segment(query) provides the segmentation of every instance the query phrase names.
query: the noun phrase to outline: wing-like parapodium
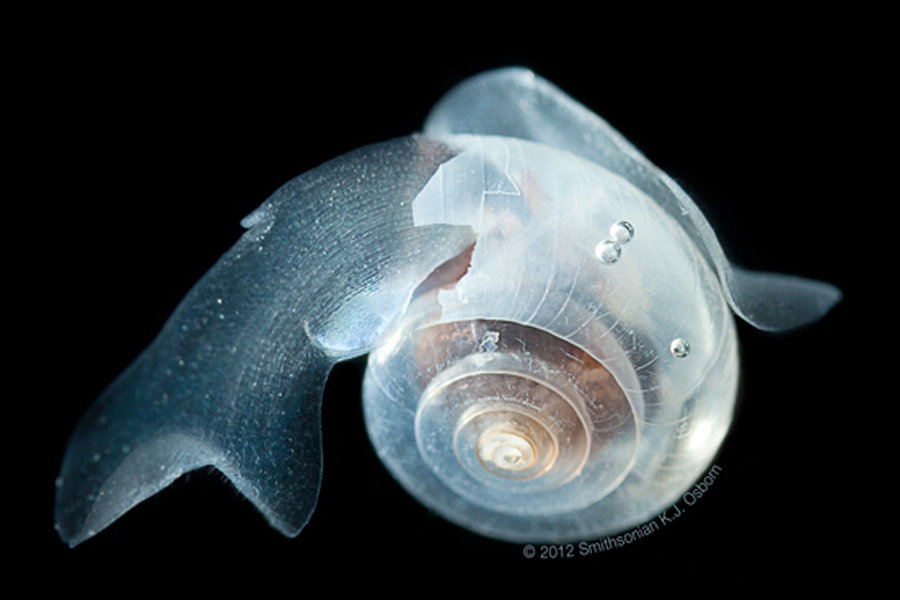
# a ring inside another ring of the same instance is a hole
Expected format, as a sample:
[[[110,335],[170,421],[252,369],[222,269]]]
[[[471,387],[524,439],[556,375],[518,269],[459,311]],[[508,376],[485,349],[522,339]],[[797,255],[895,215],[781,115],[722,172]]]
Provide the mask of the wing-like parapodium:
[[[473,232],[465,227],[414,225],[411,206],[414,197],[452,152],[447,147],[414,136],[361,148],[329,162],[289,182],[242,222],[249,230],[188,293],[152,344],[106,389],[76,427],[68,446],[57,483],[55,518],[62,539],[73,546],[99,532],[140,501],[159,491],[185,472],[209,464],[220,470],[256,505],[273,527],[287,535],[296,535],[307,522],[315,506],[321,476],[320,419],[321,394],[329,370],[336,361],[368,352],[405,308],[416,286],[436,267],[472,244]]]
[[[586,158],[623,177],[656,201],[680,222],[717,270],[727,299],[735,312],[755,327],[766,330],[783,330],[804,325],[823,317],[841,298],[841,291],[827,283],[789,275],[754,272],[733,267],[725,255],[712,228],[698,207],[677,183],[649,161],[618,132],[605,121],[569,97],[551,83],[522,68],[510,68],[487,72],[466,80],[448,92],[434,108],[427,119],[425,133],[436,140],[455,134],[498,135],[535,141],[566,150]]]

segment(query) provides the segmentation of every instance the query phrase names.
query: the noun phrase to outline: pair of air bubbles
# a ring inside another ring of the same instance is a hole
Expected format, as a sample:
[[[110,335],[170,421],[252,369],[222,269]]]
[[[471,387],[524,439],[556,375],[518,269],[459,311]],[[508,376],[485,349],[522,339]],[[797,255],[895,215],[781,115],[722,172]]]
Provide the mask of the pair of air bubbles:
[[[602,262],[606,264],[612,264],[617,262],[621,258],[622,250],[622,246],[633,239],[635,232],[634,226],[628,221],[620,220],[609,227],[609,237],[597,244],[594,251],[597,258]]]
[[[628,221],[620,220],[609,227],[609,237],[596,245],[595,250],[595,255],[602,262],[606,264],[614,264],[620,260],[622,253],[622,246],[633,239],[635,232],[634,226]],[[683,338],[676,338],[670,342],[669,350],[674,358],[686,358],[690,352],[690,344]]]

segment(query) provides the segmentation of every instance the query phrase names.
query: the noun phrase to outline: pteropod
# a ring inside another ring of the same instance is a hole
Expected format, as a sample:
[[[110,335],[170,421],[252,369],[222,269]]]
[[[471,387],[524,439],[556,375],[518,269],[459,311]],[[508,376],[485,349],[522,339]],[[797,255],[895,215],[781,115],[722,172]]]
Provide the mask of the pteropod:
[[[155,340],[99,397],[72,433],[56,484],[55,526],[63,540],[74,547],[188,471],[211,465],[226,475],[276,529],[289,536],[299,535],[314,509],[321,479],[320,408],[324,383],[334,363],[369,353],[362,403],[369,436],[384,465],[411,495],[452,522],[484,535],[508,541],[553,542],[598,538],[645,522],[674,502],[707,470],[732,421],[739,367],[734,314],[761,330],[785,330],[819,320],[841,297],[830,284],[792,276],[745,271],[730,264],[708,222],[686,192],[599,117],[529,70],[514,68],[488,72],[459,83],[433,108],[421,133],[354,150],[290,181],[241,222],[247,231],[184,298]]]

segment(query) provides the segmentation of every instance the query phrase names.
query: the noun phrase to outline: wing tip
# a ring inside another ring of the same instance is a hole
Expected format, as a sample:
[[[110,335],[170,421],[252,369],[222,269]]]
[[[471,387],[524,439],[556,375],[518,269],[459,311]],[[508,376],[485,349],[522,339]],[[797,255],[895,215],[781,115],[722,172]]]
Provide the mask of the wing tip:
[[[785,332],[803,328],[824,318],[844,299],[844,293],[840,288],[828,282],[791,275],[753,272],[735,268],[732,280],[736,285],[727,288],[727,298],[735,314],[755,328],[769,332]]]

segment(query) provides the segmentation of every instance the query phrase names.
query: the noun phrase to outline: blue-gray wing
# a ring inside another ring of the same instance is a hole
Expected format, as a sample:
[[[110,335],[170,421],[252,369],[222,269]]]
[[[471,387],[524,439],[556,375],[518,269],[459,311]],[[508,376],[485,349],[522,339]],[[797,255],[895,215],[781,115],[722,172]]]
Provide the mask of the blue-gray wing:
[[[277,529],[289,536],[300,532],[314,509],[321,477],[320,420],[321,393],[330,368],[337,361],[367,352],[404,310],[416,286],[436,267],[472,244],[473,233],[465,227],[414,225],[411,201],[452,152],[447,147],[414,136],[361,148],[327,163],[289,182],[242,222],[249,230],[188,293],[152,344],[105,390],[79,423],[69,442],[57,483],[56,526],[63,540],[74,546],[104,528],[136,504],[159,491],[187,471],[211,464],[225,474]]]
[[[535,141],[569,151],[588,159],[623,177],[656,201],[684,227],[717,270],[726,297],[735,312],[755,327],[766,330],[783,330],[803,325],[823,317],[841,298],[841,292],[831,284],[790,275],[746,271],[730,264],[712,228],[698,207],[680,186],[645,157],[607,122],[575,101],[549,82],[522,68],[508,68],[488,72],[463,81],[444,96],[431,112],[426,123],[425,134],[436,140],[455,134],[499,135]]]

